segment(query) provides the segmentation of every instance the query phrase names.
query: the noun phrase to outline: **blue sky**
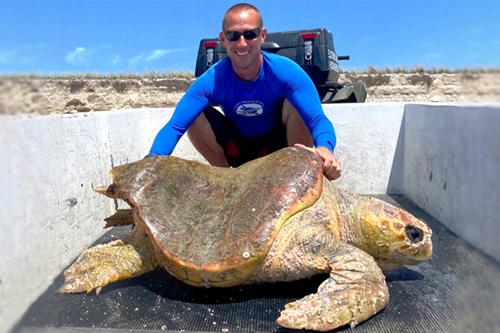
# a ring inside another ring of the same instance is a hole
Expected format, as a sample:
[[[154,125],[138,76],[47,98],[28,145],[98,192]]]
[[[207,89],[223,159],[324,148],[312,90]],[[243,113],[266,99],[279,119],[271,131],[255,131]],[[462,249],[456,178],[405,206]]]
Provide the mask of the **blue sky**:
[[[41,73],[95,72],[104,73],[182,70],[194,71],[198,45],[201,38],[216,37],[220,30],[221,18],[226,9],[238,1],[212,0],[3,0],[0,9],[0,73],[36,72]],[[324,27],[333,32],[336,51],[339,55],[350,54],[352,60],[341,62],[344,69],[365,69],[369,66],[380,67],[414,66],[459,68],[500,67],[500,0],[484,0],[479,2],[450,0],[323,0],[311,1],[259,0],[251,2],[261,10],[265,25],[270,32]]]

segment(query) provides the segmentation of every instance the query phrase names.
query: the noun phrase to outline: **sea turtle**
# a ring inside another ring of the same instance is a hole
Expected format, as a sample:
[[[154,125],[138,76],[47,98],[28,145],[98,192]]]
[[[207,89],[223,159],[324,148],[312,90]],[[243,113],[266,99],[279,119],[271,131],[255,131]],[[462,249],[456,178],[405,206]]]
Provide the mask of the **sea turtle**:
[[[107,220],[107,225],[134,224],[133,232],[126,238],[85,250],[72,266],[65,271],[65,281],[60,291],[65,293],[98,291],[108,283],[140,275],[161,266],[178,279],[192,286],[205,287],[227,287],[245,284],[296,280],[322,273],[330,274],[315,293],[286,305],[277,320],[279,325],[289,328],[301,328],[324,331],[348,324],[354,325],[367,319],[385,307],[389,296],[382,270],[390,270],[405,264],[416,264],[430,258],[432,252],[431,231],[425,224],[405,211],[375,198],[350,194],[325,179],[322,173],[322,161],[314,152],[301,148],[286,148],[235,168],[219,168],[175,157],[151,157],[111,169],[113,184],[95,190],[110,197],[125,200],[132,210],[122,210]]]

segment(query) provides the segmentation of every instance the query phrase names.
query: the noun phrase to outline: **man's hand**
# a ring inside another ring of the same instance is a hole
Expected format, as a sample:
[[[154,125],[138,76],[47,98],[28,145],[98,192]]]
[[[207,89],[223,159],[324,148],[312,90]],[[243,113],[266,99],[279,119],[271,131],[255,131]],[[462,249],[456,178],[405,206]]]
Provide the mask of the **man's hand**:
[[[295,144],[294,147],[300,147],[306,149],[319,155],[323,160],[323,172],[326,178],[330,180],[335,180],[341,176],[341,168],[339,163],[333,153],[325,147],[321,147],[315,148],[308,147],[302,144]]]

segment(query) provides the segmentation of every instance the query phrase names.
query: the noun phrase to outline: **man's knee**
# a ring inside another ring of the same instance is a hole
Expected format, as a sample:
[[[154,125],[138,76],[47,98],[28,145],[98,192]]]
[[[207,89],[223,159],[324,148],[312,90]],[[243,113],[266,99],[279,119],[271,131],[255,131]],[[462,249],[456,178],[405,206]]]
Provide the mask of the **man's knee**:
[[[282,118],[282,122],[286,129],[288,145],[291,146],[296,143],[300,143],[309,146],[313,147],[313,142],[311,134],[303,119],[293,105],[286,98],[283,103]]]
[[[209,125],[206,117],[204,113],[202,111],[196,118],[189,127],[187,131],[188,136],[190,139],[193,135],[195,137],[204,132],[205,132],[205,128]]]
[[[298,113],[295,108],[288,100],[289,99],[285,99],[283,102],[282,113],[282,123],[286,126],[291,116],[292,117],[293,116],[294,117],[298,115]]]
[[[228,167],[229,165],[225,156],[223,148],[218,143],[212,127],[206,115],[202,112],[193,122],[187,131],[188,137],[195,148],[211,165],[222,167]]]

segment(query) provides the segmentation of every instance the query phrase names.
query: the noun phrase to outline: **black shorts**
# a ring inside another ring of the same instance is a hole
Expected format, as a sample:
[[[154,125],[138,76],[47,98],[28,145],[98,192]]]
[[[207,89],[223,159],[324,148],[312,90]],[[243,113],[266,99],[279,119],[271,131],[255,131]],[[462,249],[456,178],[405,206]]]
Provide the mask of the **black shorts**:
[[[282,103],[278,104],[279,112],[276,112],[277,115],[274,128],[263,135],[256,137],[247,137],[242,135],[231,121],[220,112],[211,106],[206,107],[203,112],[211,126],[219,145],[224,149],[225,155],[230,166],[235,167],[239,166],[244,163],[266,155],[288,146],[286,134],[286,129],[282,122]]]

